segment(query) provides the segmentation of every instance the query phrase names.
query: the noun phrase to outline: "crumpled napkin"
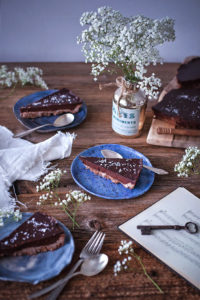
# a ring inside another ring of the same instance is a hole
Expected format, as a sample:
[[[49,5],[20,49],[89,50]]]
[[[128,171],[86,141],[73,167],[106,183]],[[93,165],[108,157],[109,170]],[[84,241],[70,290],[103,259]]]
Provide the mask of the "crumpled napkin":
[[[41,175],[45,174],[48,170],[48,166],[50,165],[50,161],[58,159],[62,159],[71,155],[72,145],[75,136],[74,134],[58,132],[52,137],[44,141],[37,144],[33,144],[29,141],[18,138],[13,138],[13,133],[5,127],[0,126],[0,211],[13,211],[16,205],[15,199],[10,196],[9,189],[15,180],[21,180],[37,181]]]

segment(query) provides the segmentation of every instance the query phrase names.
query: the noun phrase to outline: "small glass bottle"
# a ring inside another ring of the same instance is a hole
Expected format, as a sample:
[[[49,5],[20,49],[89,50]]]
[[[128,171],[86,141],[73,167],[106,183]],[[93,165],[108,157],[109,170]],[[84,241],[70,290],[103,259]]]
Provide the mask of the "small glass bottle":
[[[112,110],[112,128],[114,131],[122,136],[127,137],[135,138],[141,135],[145,119],[145,115],[147,104],[147,100],[144,94],[141,90],[131,89],[125,89],[122,94],[122,88],[120,87],[115,91],[114,96]]]

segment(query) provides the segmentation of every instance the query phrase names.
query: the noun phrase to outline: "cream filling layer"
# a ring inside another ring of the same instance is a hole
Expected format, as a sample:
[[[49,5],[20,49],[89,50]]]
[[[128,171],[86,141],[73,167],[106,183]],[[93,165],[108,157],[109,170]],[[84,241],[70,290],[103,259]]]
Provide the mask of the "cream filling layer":
[[[122,184],[125,188],[133,189],[135,186],[136,185],[131,182],[125,184],[118,180],[119,179],[114,178],[111,176],[105,173],[106,172],[99,171],[95,169],[84,164],[87,169],[88,169],[95,174],[107,179],[109,179],[114,183],[118,183]]]

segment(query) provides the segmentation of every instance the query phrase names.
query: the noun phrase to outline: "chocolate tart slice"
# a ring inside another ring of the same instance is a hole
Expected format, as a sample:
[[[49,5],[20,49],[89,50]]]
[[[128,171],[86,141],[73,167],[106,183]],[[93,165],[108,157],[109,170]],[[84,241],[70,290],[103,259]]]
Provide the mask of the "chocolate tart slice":
[[[56,249],[64,245],[65,237],[64,231],[56,219],[51,216],[38,212],[36,212],[9,235],[0,241],[0,256],[9,256],[30,255],[34,255],[41,252],[51,251]]]
[[[143,167],[143,163],[142,159],[127,159],[109,158],[89,157],[85,157],[81,156],[78,158],[82,161],[86,168],[87,168],[95,174],[100,176],[104,178],[110,179],[113,183],[120,183],[126,188],[132,189],[134,188],[139,177],[141,171]]]
[[[69,112],[73,113],[77,113],[82,105],[82,101],[79,97],[75,96],[72,92],[65,88],[51,94],[24,107],[20,107],[20,116],[23,118],[34,118],[44,116],[57,115],[63,113]]]
[[[188,62],[180,65],[180,66],[177,71],[177,79],[183,88],[200,88],[200,57],[196,57],[194,58]]]
[[[171,124],[175,125],[179,127],[195,129],[200,129],[200,89],[176,89],[172,90],[164,96],[163,100],[159,102],[154,106],[152,108],[154,112],[156,118],[163,120]]]

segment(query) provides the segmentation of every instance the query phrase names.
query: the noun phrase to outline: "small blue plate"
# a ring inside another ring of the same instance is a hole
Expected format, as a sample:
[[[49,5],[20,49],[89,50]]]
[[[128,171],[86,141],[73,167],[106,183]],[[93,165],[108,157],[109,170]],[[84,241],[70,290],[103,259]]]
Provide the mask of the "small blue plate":
[[[70,264],[74,251],[74,241],[72,236],[69,230],[60,222],[59,223],[63,228],[66,235],[65,241],[65,245],[56,250],[46,252],[31,256],[21,256],[0,258],[0,280],[5,280],[22,282],[26,282],[36,284],[42,281],[47,280],[54,277],[60,273],[64,267]],[[11,218],[7,219],[5,225],[0,228],[0,235],[1,239],[7,236],[33,214],[31,213],[23,213],[22,220],[16,222]]]
[[[24,97],[18,100],[14,106],[13,110],[15,115],[19,122],[27,128],[31,129],[41,125],[49,123],[53,123],[58,116],[44,116],[36,118],[21,118],[20,115],[20,107],[25,106],[34,102],[57,91],[57,90],[53,89],[55,90],[49,90],[37,92]],[[79,111],[75,114],[74,115],[75,117],[73,122],[68,125],[60,127],[48,126],[42,128],[38,130],[37,131],[42,133],[55,131],[59,130],[68,129],[75,127],[82,123],[85,119],[87,115],[87,107],[84,101]]]
[[[115,151],[121,154],[125,158],[142,158],[145,165],[152,166],[149,160],[141,153],[135,150],[125,146],[116,144],[102,144],[104,145],[95,146],[88,149],[80,153],[73,161],[71,167],[71,173],[74,180],[79,186],[88,192],[96,196],[107,199],[128,199],[137,197],[143,194],[149,190],[154,181],[155,176],[153,172],[143,168],[141,172],[138,180],[134,189],[129,189],[120,184],[116,184],[111,182],[111,180],[103,178],[91,172],[90,170],[86,169],[82,162],[80,161],[79,156],[84,156],[103,157],[101,153],[101,149],[107,149]]]

